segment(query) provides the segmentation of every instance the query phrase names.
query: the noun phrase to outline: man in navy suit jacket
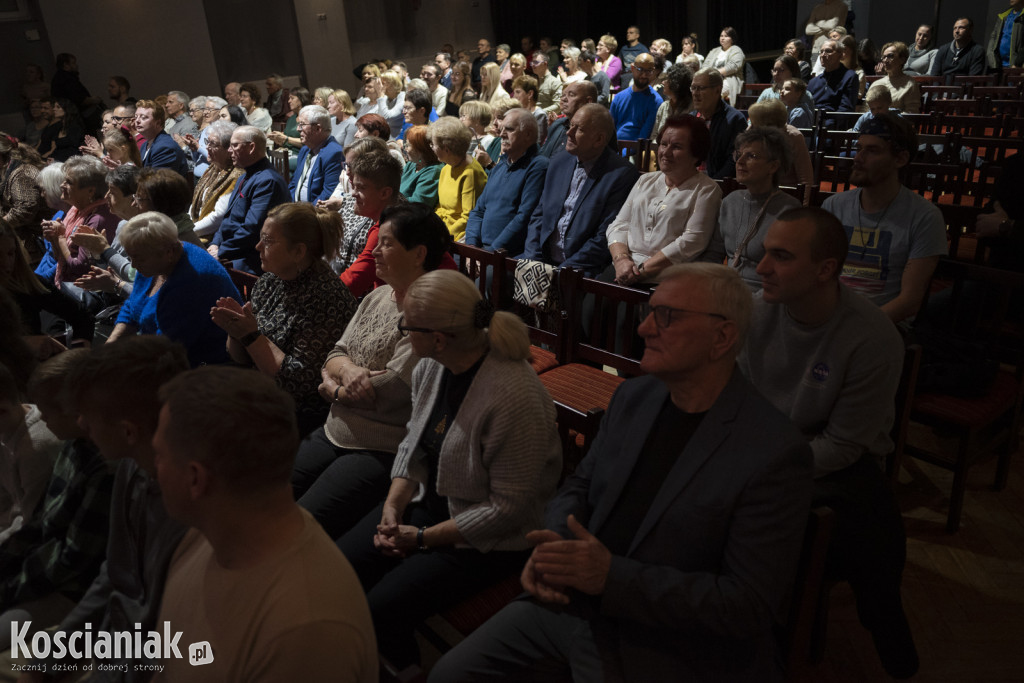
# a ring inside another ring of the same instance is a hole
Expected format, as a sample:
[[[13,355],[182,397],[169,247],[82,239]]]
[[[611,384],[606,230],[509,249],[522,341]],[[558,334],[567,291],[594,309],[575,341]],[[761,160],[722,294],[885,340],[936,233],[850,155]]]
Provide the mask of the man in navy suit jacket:
[[[266,135],[259,129],[252,126],[240,126],[231,134],[230,153],[235,167],[244,169],[244,174],[238,179],[229,202],[228,213],[217,230],[208,249],[209,253],[222,261],[230,261],[230,267],[258,275],[263,273],[260,256],[256,248],[264,222],[270,209],[289,200],[287,187],[282,176],[275,171],[266,157]]]
[[[145,141],[140,149],[143,167],[160,168],[168,168],[182,175],[186,180],[190,180],[190,173],[184,152],[164,130],[165,110],[153,100],[142,100],[136,103],[135,122],[136,131],[144,137]]]
[[[615,137],[614,122],[608,110],[598,104],[586,104],[573,115],[566,141],[565,152],[554,155],[550,162],[541,199],[530,220],[525,248],[522,258],[542,261],[551,265],[581,268],[588,277],[595,277],[607,267],[611,260],[606,237],[606,228],[614,220],[639,176],[636,169],[607,146]]]
[[[289,195],[293,201],[304,201],[314,203],[318,200],[328,200],[339,182],[344,156],[342,147],[331,134],[330,114],[324,107],[317,105],[307,105],[299,111],[297,122],[303,146],[299,152],[295,169],[289,187]]]
[[[651,312],[638,329],[647,343],[640,367],[649,375],[625,381],[612,399],[591,450],[546,509],[546,528],[526,535],[535,547],[520,577],[529,597],[514,601],[443,657],[431,672],[430,682],[520,680],[570,674],[575,681],[780,681],[773,627],[784,619],[810,508],[812,484],[812,453],[806,439],[788,419],[755,391],[735,366],[751,314],[751,295],[736,272],[721,264],[687,263],[672,268],[651,296]]]

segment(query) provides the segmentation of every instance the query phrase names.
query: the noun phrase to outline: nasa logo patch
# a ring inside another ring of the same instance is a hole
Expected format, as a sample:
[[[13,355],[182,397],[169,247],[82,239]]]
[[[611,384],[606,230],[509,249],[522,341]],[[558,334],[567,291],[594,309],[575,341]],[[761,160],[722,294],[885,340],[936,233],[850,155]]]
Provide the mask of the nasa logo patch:
[[[828,366],[823,363],[818,363],[811,369],[812,376],[816,381],[821,382],[826,381],[830,373]]]

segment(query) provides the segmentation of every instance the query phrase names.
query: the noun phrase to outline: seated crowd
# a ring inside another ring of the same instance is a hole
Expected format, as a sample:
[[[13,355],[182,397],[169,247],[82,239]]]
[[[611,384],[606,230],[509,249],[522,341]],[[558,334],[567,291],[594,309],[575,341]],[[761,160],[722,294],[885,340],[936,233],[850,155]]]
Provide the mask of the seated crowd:
[[[380,656],[399,669],[421,663],[413,631],[421,621],[506,578],[520,575],[525,592],[435,664],[429,680],[776,680],[780,675],[776,631],[784,620],[811,503],[831,505],[838,517],[830,562],[839,562],[886,671],[899,679],[915,674],[919,661],[899,594],[906,536],[883,474],[905,341],[947,242],[941,211],[900,180],[918,151],[916,130],[900,114],[921,111],[917,74],[947,75],[1022,65],[1018,1],[985,50],[972,41],[970,19],[957,19],[953,43],[929,52],[932,28],[922,25],[913,46],[889,42],[869,65],[845,27],[845,2],[825,0],[810,14],[808,44],[791,40],[773,64],[771,84],[743,111],[745,55],[731,26],[705,58],[691,33],[673,62],[668,39],[641,44],[639,28],[583,41],[522,38],[521,53],[481,38],[472,57],[447,46],[416,73],[397,60],[361,64],[359,90],[285,88],[279,75],[190,99],[182,90],[136,101],[125,78],[110,78],[110,108],[83,88],[74,55],[59,55],[51,95],[34,86],[24,133],[0,138],[0,643],[27,642],[96,629],[159,631],[162,621],[212,649],[213,661],[196,669],[165,653],[110,653],[126,680],[377,680]],[[528,329],[516,315],[495,308],[460,270],[455,242],[650,292],[649,313],[639,326],[642,375],[619,385],[587,456],[565,480],[554,401],[532,367]],[[811,207],[813,175],[804,133],[822,112],[860,112],[849,189]],[[977,225],[980,233],[1021,244],[1021,203],[999,196]],[[57,681],[49,654],[21,651],[36,666],[18,680]],[[642,139],[655,141],[650,166],[621,151]],[[271,164],[271,145],[289,155],[288,179]],[[1022,166],[1012,158],[1003,173],[1019,180]],[[865,73],[885,76],[867,90]]]

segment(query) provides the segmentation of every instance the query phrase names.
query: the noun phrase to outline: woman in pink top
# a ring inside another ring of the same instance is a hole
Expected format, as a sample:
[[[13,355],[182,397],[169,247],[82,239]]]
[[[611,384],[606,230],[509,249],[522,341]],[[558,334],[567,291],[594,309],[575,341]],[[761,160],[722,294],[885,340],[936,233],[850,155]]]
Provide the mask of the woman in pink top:
[[[595,66],[597,70],[605,72],[611,83],[612,92],[617,92],[621,87],[620,76],[623,67],[621,59],[613,54],[618,46],[617,40],[610,34],[603,35],[597,44],[597,53],[598,61]]]

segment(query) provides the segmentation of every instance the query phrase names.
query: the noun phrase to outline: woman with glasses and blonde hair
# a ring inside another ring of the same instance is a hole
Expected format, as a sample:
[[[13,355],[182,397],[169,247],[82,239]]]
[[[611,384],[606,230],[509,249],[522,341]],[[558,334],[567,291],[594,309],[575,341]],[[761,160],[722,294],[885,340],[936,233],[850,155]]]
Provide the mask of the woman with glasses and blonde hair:
[[[530,345],[526,326],[511,312],[494,312],[470,279],[454,271],[438,271],[421,276],[408,288],[398,326],[419,361],[413,374],[412,417],[396,455],[387,499],[370,512],[338,544],[356,571],[367,594],[381,654],[401,669],[419,661],[413,626],[429,615],[437,613],[505,577],[519,575],[532,546],[526,534],[543,526],[543,508],[554,494],[562,466],[553,402],[528,362]]]
[[[892,97],[892,107],[907,113],[920,113],[922,100],[920,87],[914,78],[904,72],[904,67],[909,57],[909,50],[906,44],[902,42],[896,41],[885,44],[882,49],[881,62],[886,75],[873,85],[884,85],[889,91]]]

